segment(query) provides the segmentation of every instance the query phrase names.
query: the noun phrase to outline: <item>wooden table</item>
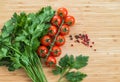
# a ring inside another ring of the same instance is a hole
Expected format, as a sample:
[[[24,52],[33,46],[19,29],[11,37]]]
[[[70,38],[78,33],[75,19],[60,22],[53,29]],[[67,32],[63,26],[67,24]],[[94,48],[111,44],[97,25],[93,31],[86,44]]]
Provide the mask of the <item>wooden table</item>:
[[[71,28],[71,32],[69,33],[73,35],[85,32],[88,34],[91,39],[91,40],[95,42],[95,44],[94,48],[92,49],[84,46],[84,45],[76,43],[73,42],[75,41],[70,41],[68,36],[66,36],[67,41],[66,42],[66,43],[62,48],[63,53],[62,53],[61,57],[65,55],[66,53],[71,54],[77,55],[81,54],[90,56],[89,62],[88,66],[87,66],[81,70],[83,72],[88,74],[88,77],[83,80],[83,82],[120,82],[120,0],[0,0],[0,28],[2,28],[3,24],[11,17],[14,12],[18,13],[24,11],[28,13],[31,12],[35,12],[42,8],[44,6],[50,5],[55,9],[59,8],[60,7],[65,7],[69,10],[69,14],[74,16],[76,19],[76,24],[72,27]],[[23,69],[18,70],[14,72],[11,72],[7,71],[6,67],[0,67],[0,82],[31,82],[31,81],[25,73]],[[46,75],[49,82],[57,82],[57,80],[60,76],[55,76],[51,73],[51,69],[49,68],[44,67],[44,70]],[[73,43],[73,48],[69,45]],[[97,49],[96,53],[93,49],[95,48]]]

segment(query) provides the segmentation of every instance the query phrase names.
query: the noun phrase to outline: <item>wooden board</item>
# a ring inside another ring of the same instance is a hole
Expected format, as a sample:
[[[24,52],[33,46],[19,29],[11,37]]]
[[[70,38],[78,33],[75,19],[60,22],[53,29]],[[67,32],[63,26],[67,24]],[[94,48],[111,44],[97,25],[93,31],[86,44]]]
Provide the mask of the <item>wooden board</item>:
[[[70,41],[67,35],[66,38],[66,43],[62,48],[63,54],[62,52],[61,58],[66,53],[75,55],[82,54],[90,56],[89,63],[89,65],[80,71],[87,73],[88,77],[83,80],[83,82],[120,82],[120,0],[0,0],[0,28],[2,28],[3,24],[11,17],[14,12],[18,13],[23,11],[28,12],[35,12],[37,11],[44,6],[50,5],[55,9],[59,8],[60,7],[65,7],[69,10],[69,14],[75,16],[76,20],[76,24],[72,27],[71,28],[71,32],[69,33],[73,35],[85,32],[90,36],[91,40],[95,42],[95,48],[98,50],[95,52],[91,49],[82,45],[83,44],[74,43],[74,41]],[[31,82],[31,81],[25,73],[23,69],[15,71],[16,72],[8,72],[6,68],[7,67],[0,67],[0,82]],[[51,69],[44,67],[44,70],[48,80],[48,82],[57,82],[58,77],[60,76],[55,76],[51,73]],[[69,45],[72,44],[73,42],[74,48]]]

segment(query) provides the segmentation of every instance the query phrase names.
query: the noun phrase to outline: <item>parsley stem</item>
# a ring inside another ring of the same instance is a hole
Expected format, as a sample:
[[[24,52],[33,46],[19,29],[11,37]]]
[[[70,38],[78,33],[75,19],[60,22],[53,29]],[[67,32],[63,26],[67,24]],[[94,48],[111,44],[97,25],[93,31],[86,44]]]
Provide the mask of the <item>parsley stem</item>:
[[[58,80],[58,82],[61,82],[62,78],[70,71],[70,68],[66,68],[63,72]]]
[[[1,44],[13,50],[20,55],[22,55],[22,53],[21,53],[16,49],[14,47],[3,44]]]

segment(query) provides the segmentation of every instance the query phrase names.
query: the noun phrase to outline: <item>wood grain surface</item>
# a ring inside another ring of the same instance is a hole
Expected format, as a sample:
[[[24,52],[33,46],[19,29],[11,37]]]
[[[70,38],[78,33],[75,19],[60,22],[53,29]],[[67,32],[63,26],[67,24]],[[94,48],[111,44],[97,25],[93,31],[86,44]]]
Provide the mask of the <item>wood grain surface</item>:
[[[69,33],[73,35],[85,32],[88,34],[91,39],[91,40],[95,42],[95,44],[94,48],[92,49],[89,48],[82,45],[83,44],[74,43],[74,41],[70,41],[68,36],[66,36],[66,43],[62,48],[62,53],[61,57],[65,55],[66,53],[70,54],[74,54],[75,56],[81,54],[90,56],[89,62],[88,66],[87,66],[81,70],[83,72],[89,75],[88,76],[88,77],[83,80],[83,82],[120,82],[120,0],[0,0],[0,28],[2,28],[3,24],[11,17],[14,12],[18,13],[24,11],[28,13],[31,12],[35,12],[42,8],[44,6],[51,5],[54,9],[58,9],[60,7],[65,7],[69,10],[69,14],[74,16],[76,19],[76,23],[75,25],[71,27],[71,32]],[[6,67],[0,67],[0,82],[31,82],[31,81],[25,73],[26,72],[22,69],[18,70],[14,72],[9,72]],[[55,76],[51,73],[51,69],[49,68],[44,67],[44,71],[47,77],[48,81],[49,82],[57,82],[57,80],[60,76]],[[95,48],[97,49],[96,53],[93,49]],[[72,47],[69,45],[71,44],[75,45]]]

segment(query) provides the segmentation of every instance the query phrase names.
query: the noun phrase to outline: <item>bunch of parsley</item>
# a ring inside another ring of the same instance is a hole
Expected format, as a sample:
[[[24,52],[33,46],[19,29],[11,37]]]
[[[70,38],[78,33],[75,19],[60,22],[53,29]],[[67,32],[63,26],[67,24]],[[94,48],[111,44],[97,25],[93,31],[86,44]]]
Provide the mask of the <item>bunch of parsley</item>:
[[[13,17],[8,21],[5,23],[1,31],[0,38],[0,63],[1,67],[3,65],[7,66],[9,71],[13,71],[22,67],[26,72],[30,78],[31,78],[33,82],[47,82],[46,78],[43,72],[42,66],[39,58],[36,53],[36,50],[40,43],[39,39],[45,34],[46,34],[47,30],[50,25],[50,21],[53,16],[54,16],[55,12],[49,5],[48,7],[46,7],[42,8],[39,12],[35,13],[31,13],[27,14],[23,12],[19,14],[14,13]]]
[[[89,63],[87,63],[88,61],[89,56],[88,58],[88,56],[84,56],[80,55],[75,57],[73,55],[67,56],[69,55],[66,55],[60,59],[59,63],[60,64],[56,66],[56,67],[53,71],[54,74],[56,75],[60,74],[61,76],[58,81],[59,82],[64,82],[60,80],[63,80],[61,79],[65,77],[69,82],[81,82],[83,79],[84,78],[88,75],[85,74],[80,72],[79,69],[80,69],[84,67]],[[76,71],[73,71],[73,69],[76,69]]]

